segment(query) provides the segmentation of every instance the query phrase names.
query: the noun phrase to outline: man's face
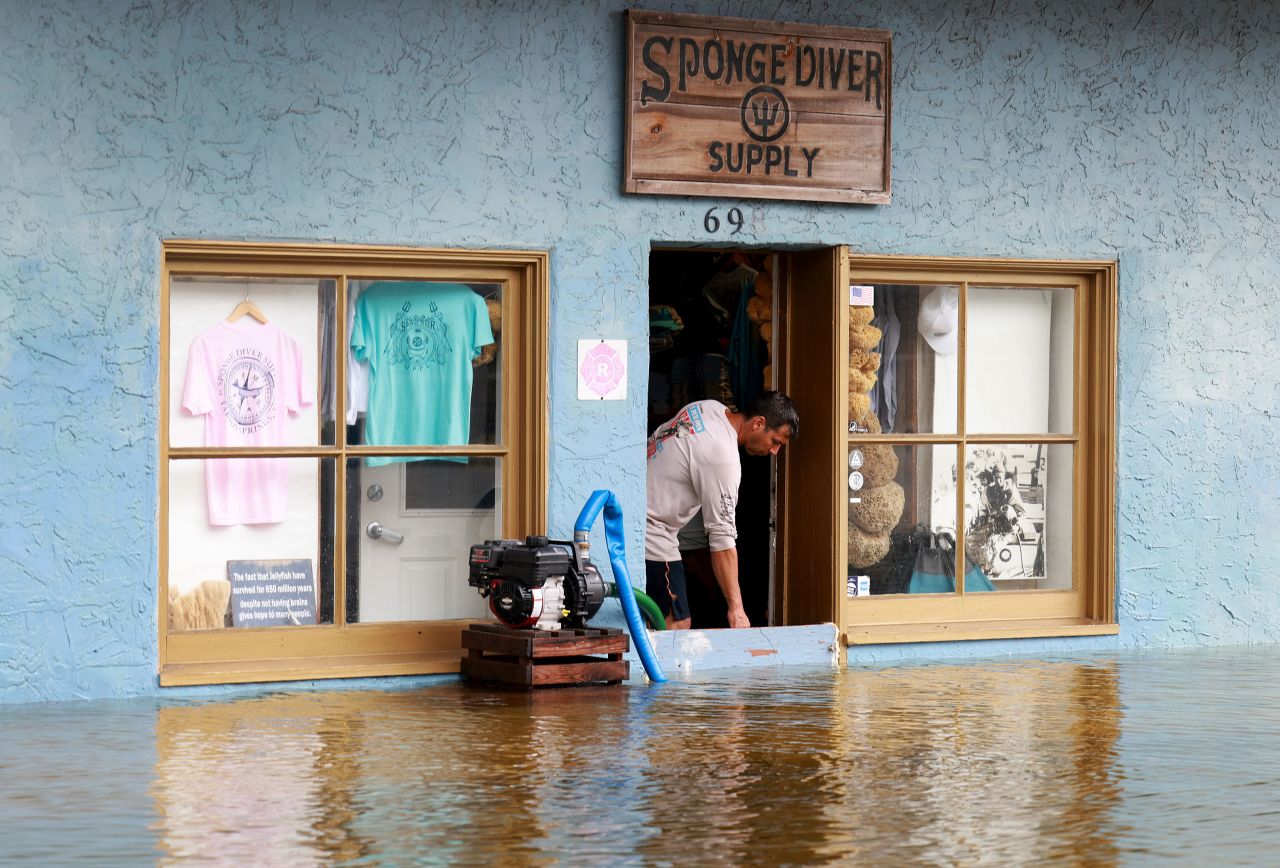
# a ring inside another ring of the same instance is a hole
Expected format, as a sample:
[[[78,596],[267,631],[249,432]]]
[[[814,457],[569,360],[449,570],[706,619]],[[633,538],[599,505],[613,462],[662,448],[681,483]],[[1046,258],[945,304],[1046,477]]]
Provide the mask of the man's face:
[[[790,425],[784,425],[777,428],[767,428],[764,417],[756,416],[746,422],[747,432],[743,446],[747,454],[755,456],[776,455],[782,447],[789,442],[791,434]]]

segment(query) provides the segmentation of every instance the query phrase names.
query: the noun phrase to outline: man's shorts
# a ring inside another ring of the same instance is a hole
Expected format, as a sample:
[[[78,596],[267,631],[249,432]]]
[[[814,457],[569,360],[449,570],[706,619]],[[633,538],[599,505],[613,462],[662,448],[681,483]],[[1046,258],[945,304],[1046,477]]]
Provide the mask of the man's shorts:
[[[668,562],[646,560],[646,594],[652,598],[664,615],[669,615],[677,622],[691,617],[686,585],[686,576],[682,561]]]

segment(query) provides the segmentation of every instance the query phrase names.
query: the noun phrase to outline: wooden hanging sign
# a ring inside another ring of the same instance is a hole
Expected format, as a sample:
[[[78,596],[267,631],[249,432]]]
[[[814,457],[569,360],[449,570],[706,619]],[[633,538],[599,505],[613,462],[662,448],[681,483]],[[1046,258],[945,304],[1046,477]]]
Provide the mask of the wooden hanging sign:
[[[890,203],[890,145],[891,33],[884,31],[628,10],[627,19],[627,94],[624,190],[633,193],[755,198],[874,204]]]

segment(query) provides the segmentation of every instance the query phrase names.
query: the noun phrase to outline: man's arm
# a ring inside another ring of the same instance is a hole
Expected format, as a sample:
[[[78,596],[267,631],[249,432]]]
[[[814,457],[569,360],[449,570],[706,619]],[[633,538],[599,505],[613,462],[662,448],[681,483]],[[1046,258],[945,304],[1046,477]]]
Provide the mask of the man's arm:
[[[728,606],[729,627],[746,627],[750,625],[743,608],[738,579],[738,560],[736,548],[736,504],[741,471],[736,452],[722,462],[704,461],[691,465],[691,480],[702,505],[702,516],[707,535],[714,575]]]
[[[736,547],[716,551],[711,551],[711,562],[716,580],[728,605],[728,621],[731,628],[751,627],[743,607],[738,579],[738,560]]]

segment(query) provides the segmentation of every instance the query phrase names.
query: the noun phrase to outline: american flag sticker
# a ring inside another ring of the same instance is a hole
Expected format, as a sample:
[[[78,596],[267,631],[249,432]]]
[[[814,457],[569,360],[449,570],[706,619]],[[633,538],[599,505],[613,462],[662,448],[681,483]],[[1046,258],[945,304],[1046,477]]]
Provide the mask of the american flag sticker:
[[[873,286],[867,285],[851,285],[849,289],[849,304],[852,306],[874,306],[874,290]]]

